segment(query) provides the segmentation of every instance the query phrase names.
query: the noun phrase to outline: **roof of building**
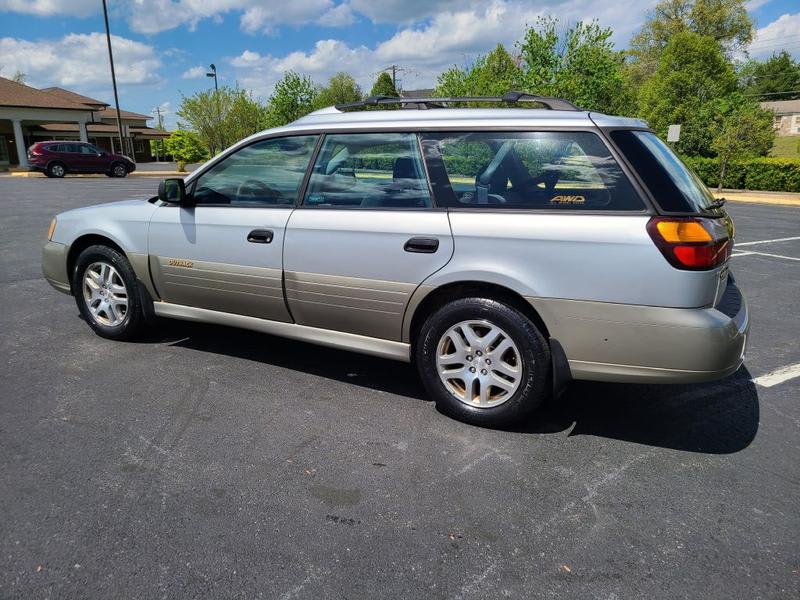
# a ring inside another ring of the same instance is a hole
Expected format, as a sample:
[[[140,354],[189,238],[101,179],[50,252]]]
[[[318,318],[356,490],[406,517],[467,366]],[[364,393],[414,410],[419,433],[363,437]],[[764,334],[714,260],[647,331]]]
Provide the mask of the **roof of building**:
[[[127,111],[123,109],[120,109],[120,116],[124,119],[140,119],[148,120],[153,118],[153,116]],[[104,119],[116,119],[117,115],[116,109],[109,107],[107,107],[95,114],[97,118]]]
[[[50,87],[41,89],[41,91],[49,93],[66,100],[87,105],[93,108],[100,107],[104,107],[108,106],[108,103],[75,93],[69,90],[57,87]]]
[[[800,114],[800,99],[796,99],[794,100],[764,101],[760,103],[761,107],[767,109],[772,110],[778,114]]]
[[[11,80],[0,77],[0,106],[31,108],[77,110],[88,111],[94,110],[85,104],[77,102]]]
[[[40,129],[50,132],[62,132],[76,133],[80,130],[77,123],[45,123],[37,125]],[[170,133],[158,129],[147,127],[130,127],[129,131],[133,134],[150,137],[168,137]],[[117,125],[94,123],[87,123],[87,133],[108,133],[116,135],[118,132]]]

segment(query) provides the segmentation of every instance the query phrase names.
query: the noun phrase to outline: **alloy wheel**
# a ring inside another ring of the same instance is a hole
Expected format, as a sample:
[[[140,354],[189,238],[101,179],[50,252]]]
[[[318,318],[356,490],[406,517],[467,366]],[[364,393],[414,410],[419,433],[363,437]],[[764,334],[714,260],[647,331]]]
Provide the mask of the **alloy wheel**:
[[[126,318],[128,307],[128,293],[124,282],[114,266],[105,262],[94,262],[85,270],[83,282],[83,297],[90,314],[98,324],[111,327],[119,326]]]
[[[487,320],[469,320],[458,323],[447,330],[438,342],[436,355],[437,371],[442,383],[449,393],[468,406],[488,408],[500,405],[510,399],[517,390],[522,380],[522,363],[520,351],[509,335],[504,330]]]

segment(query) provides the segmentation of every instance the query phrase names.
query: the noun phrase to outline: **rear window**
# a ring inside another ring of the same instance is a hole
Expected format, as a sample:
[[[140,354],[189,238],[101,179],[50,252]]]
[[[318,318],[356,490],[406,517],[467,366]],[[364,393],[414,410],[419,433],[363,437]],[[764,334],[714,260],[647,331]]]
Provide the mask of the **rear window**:
[[[441,206],[469,208],[641,211],[645,208],[637,193],[601,139],[592,132],[549,132],[485,132],[424,134],[423,145],[437,202]]]
[[[669,147],[653,133],[645,131],[619,130],[611,133],[611,137],[633,166],[662,210],[666,212],[707,212],[715,199],[695,173],[685,165]]]

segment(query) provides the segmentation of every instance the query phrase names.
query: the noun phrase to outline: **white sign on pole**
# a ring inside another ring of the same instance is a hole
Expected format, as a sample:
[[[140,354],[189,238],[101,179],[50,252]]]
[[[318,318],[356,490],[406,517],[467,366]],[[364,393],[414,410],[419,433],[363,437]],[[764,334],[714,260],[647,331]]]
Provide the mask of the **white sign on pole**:
[[[675,124],[668,127],[667,140],[669,142],[678,142],[680,137],[681,125],[679,124]]]

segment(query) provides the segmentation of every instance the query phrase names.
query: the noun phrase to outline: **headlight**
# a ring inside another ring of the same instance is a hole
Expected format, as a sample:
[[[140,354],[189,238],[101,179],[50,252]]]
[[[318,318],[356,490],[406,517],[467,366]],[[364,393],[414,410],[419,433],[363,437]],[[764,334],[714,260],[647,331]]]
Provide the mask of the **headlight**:
[[[49,227],[47,239],[48,241],[52,241],[52,237],[54,233],[56,226],[56,218],[54,217],[51,222]]]

